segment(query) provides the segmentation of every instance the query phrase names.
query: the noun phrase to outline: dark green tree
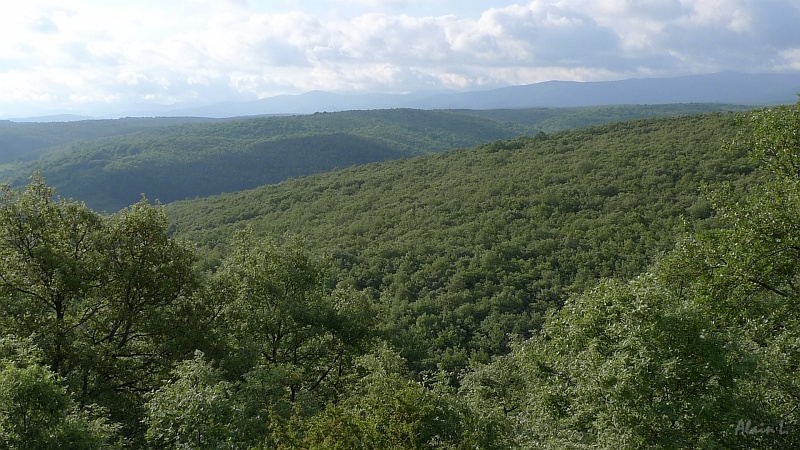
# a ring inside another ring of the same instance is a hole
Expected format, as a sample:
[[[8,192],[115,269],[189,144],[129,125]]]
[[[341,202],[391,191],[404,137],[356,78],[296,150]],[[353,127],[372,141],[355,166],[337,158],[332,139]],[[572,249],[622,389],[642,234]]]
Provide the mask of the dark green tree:
[[[104,410],[95,406],[79,407],[52,371],[47,367],[37,362],[41,355],[29,342],[6,336],[0,340],[0,448],[25,450],[58,448],[67,449],[109,449],[118,447],[117,428],[106,420]]]
[[[800,211],[800,104],[793,106],[783,106],[755,111],[742,117],[742,129],[731,147],[735,149],[744,148],[767,169],[759,185],[743,189],[731,186],[712,192],[712,201],[722,228],[690,238],[666,261],[663,276],[671,285],[691,293],[715,321],[715,327],[737,335],[749,350],[755,363],[754,370],[740,382],[742,391],[758,408],[748,416],[743,416],[738,431],[754,430],[744,434],[748,445],[764,448],[790,447],[796,444],[800,418],[797,406],[800,399],[800,379],[796,376],[800,358]],[[786,433],[774,433],[776,429]]]
[[[242,375],[253,370],[272,372],[268,377],[277,376],[283,378],[288,400],[294,402],[309,394],[325,398],[336,385],[350,363],[349,357],[363,344],[370,331],[370,307],[368,302],[353,292],[335,291],[330,290],[324,267],[295,239],[281,248],[267,240],[257,240],[248,232],[238,233],[232,250],[211,281],[212,293],[224,307],[220,314],[220,333],[226,336],[235,358],[226,360],[226,370]]]
[[[0,192],[0,322],[3,332],[30,339],[41,349],[44,363],[82,403],[97,403],[109,407],[114,419],[127,423],[126,433],[135,433],[140,426],[141,395],[156,386],[171,367],[174,359],[183,357],[187,347],[180,340],[180,325],[187,320],[177,313],[185,308],[196,281],[193,269],[193,251],[168,237],[165,217],[161,208],[151,206],[144,200],[114,216],[104,217],[88,209],[84,204],[59,199],[38,174],[23,191],[4,186]]]
[[[526,386],[529,401],[521,414],[514,414],[523,446],[539,443],[545,448],[711,448],[733,444],[732,427],[746,412],[737,381],[747,372],[746,359],[734,340],[722,331],[715,329],[713,320],[689,298],[676,296],[649,274],[629,283],[606,281],[595,289],[572,299],[546,323],[541,334],[521,347],[518,354],[530,384]]]
[[[198,281],[193,270],[194,252],[168,236],[166,219],[161,208],[150,206],[145,199],[105,220],[103,232],[97,238],[101,253],[96,263],[101,270],[97,281],[99,285],[90,300],[97,310],[88,319],[85,327],[82,362],[91,380],[82,380],[83,386],[94,385],[95,391],[86,393],[92,397],[110,389],[135,394],[145,392],[158,384],[175,359],[181,359],[192,348],[184,335],[192,317],[184,315],[187,304],[193,302],[191,295]]]
[[[20,336],[37,336],[37,344],[44,352],[46,361],[52,371],[64,377],[76,369],[79,362],[77,341],[82,334],[81,329],[101,308],[93,298],[96,290],[101,287],[102,268],[99,262],[101,253],[98,237],[104,227],[102,218],[82,204],[54,199],[54,190],[48,187],[40,176],[34,175],[24,191],[16,191],[5,185],[0,192],[0,297],[3,303],[4,324]]]
[[[202,298],[197,300],[212,316],[210,332],[215,335],[200,342],[207,344],[208,355],[178,365],[165,385],[156,390],[148,404],[147,437],[153,445],[174,448],[193,446],[224,449],[226,445],[245,447],[263,444],[280,423],[294,416],[304,420],[323,409],[326,403],[335,401],[353,373],[353,358],[362,352],[370,340],[373,316],[369,302],[356,292],[330,288],[325,268],[296,240],[280,246],[271,241],[254,239],[249,231],[238,233],[231,252],[204,287]]]
[[[428,380],[424,383],[412,380],[404,360],[387,346],[379,346],[375,351],[358,359],[356,365],[362,374],[343,400],[329,404],[327,408],[307,422],[302,439],[277,440],[271,444],[280,448],[332,449],[403,449],[462,448],[508,448],[496,436],[486,430],[486,425],[443,380]]]
[[[147,403],[147,414],[145,420],[147,427],[146,437],[152,448],[167,449],[228,449],[241,448],[234,439],[237,425],[234,418],[235,408],[232,396],[233,388],[232,384],[224,381],[222,372],[212,367],[204,358],[202,352],[197,352],[194,358],[181,363],[173,370],[171,379],[152,396]]]

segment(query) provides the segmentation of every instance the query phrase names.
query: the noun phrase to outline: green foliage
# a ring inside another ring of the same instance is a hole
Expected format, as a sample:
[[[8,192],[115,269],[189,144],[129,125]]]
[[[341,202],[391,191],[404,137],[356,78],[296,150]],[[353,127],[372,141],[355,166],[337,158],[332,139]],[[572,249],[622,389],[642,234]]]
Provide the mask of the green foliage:
[[[484,429],[464,403],[450,390],[438,382],[433,382],[433,388],[409,379],[404,362],[401,357],[386,347],[380,347],[373,353],[363,357],[355,363],[363,374],[347,397],[338,403],[332,404],[310,421],[304,437],[292,444],[290,448],[325,449],[409,449],[444,448],[505,448],[500,443],[484,433]],[[281,449],[281,442],[276,442],[277,447]]]
[[[164,202],[241,190],[279,182],[288,178],[355,165],[441,151],[519,135],[525,132],[525,127],[485,119],[439,111],[387,110],[383,111],[360,111],[304,116],[255,118],[171,126],[82,142],[73,142],[49,149],[37,160],[22,164],[6,177],[9,182],[19,183],[34,170],[40,170],[60,192],[85,201],[94,208],[115,211],[136,201],[143,192]]]
[[[467,110],[458,112],[529,126],[546,133],[549,133],[615,122],[619,122],[658,117],[667,117],[704,114],[714,112],[741,111],[751,108],[746,106],[715,104],[695,103],[691,104],[635,105],[611,105],[565,108],[506,109],[481,110],[473,111]]]
[[[750,152],[752,158],[760,162],[770,171],[780,176],[796,179],[800,178],[800,123],[800,109],[796,106],[790,106],[782,105],[774,108],[759,110],[742,116],[743,120],[742,129],[737,136],[736,140],[731,144],[731,148],[743,148]]]
[[[4,305],[4,322],[20,336],[39,335],[38,344],[46,354],[46,361],[54,372],[64,375],[74,368],[68,365],[75,362],[77,349],[74,343],[79,328],[94,311],[94,306],[84,300],[96,286],[100,273],[96,264],[100,250],[92,240],[102,226],[102,218],[81,204],[53,200],[54,190],[46,186],[42,178],[36,175],[24,192],[12,191],[8,186],[3,187],[0,208],[0,290],[3,294]]]
[[[220,334],[226,337],[231,357],[225,365],[234,375],[241,375],[257,367],[282,379],[290,401],[294,402],[309,394],[334,389],[350,354],[361,345],[370,333],[369,304],[360,300],[347,298],[348,293],[327,291],[324,269],[299,242],[293,241],[281,248],[270,242],[254,238],[250,232],[237,233],[233,249],[212,279],[212,293],[223,306],[220,312]],[[349,313],[358,314],[350,318]]]
[[[127,422],[126,433],[135,433],[140,426],[138,417],[142,393],[154,386],[170,367],[173,359],[187,351],[180,344],[180,326],[185,319],[176,314],[195,285],[193,252],[167,236],[165,216],[160,208],[149,206],[144,200],[116,216],[104,218],[81,204],[54,198],[54,190],[46,185],[41,177],[35,176],[23,192],[4,187],[0,204],[0,324],[3,332],[29,339],[41,350],[43,361],[54,374],[65,381],[74,395],[84,403],[96,402],[109,408],[115,420]]]
[[[764,448],[791,447],[796,440],[797,414],[797,400],[800,396],[800,385],[795,372],[799,362],[800,318],[797,312],[800,305],[800,227],[800,174],[795,167],[800,147],[793,137],[798,131],[798,106],[757,111],[745,117],[746,129],[737,144],[750,143],[753,157],[762,159],[772,173],[759,185],[743,192],[730,188],[715,191],[712,197],[722,228],[695,236],[683,243],[665,263],[663,278],[693,295],[715,319],[715,326],[737,335],[757,363],[751,374],[743,379],[741,390],[760,407],[756,413],[741,420],[753,420],[755,427],[792,430],[790,434],[766,435],[760,432],[743,438],[749,445]]]
[[[78,407],[52,371],[36,362],[38,357],[36,349],[29,344],[6,335],[2,340],[3,353],[0,357],[0,442],[0,449],[47,449],[52,448],[75,449],[105,449],[117,447],[116,436],[117,427],[108,423],[103,410],[94,406]]]
[[[172,371],[172,378],[153,395],[146,404],[147,414],[145,420],[147,426],[146,439],[153,448],[164,449],[232,449],[238,447],[233,439],[236,425],[234,421],[235,407],[231,397],[232,385],[224,380],[220,370],[212,368],[204,358],[202,352],[198,352],[193,359],[181,363]]]
[[[607,280],[583,294],[571,297],[561,310],[548,317],[540,333],[466,376],[461,389],[485,411],[507,414],[518,446],[529,448],[795,448],[797,416],[798,311],[799,233],[798,173],[787,169],[799,150],[792,139],[775,139],[797,129],[792,108],[751,113],[749,142],[771,142],[767,154],[755,146],[752,156],[764,158],[773,172],[763,184],[746,188],[746,195],[730,187],[714,192],[711,198],[721,228],[699,232],[681,244],[649,272],[629,282]],[[508,395],[514,390],[524,395]]]
[[[0,121],[0,165],[18,160],[26,161],[35,159],[49,149],[69,143],[75,143],[105,137],[125,135],[147,130],[161,128],[184,123],[207,122],[214,122],[220,120],[186,117],[172,117],[168,118],[126,118],[115,120],[91,120],[68,122],[30,123],[18,123],[7,121]]]
[[[281,248],[242,233],[228,260],[200,288],[193,268],[194,252],[167,236],[164,212],[143,200],[115,215],[104,218],[81,204],[54,198],[54,192],[38,175],[23,192],[4,187],[2,209],[0,291],[3,308],[0,320],[4,333],[14,333],[42,349],[36,356],[26,356],[27,372],[16,374],[21,379],[45,379],[40,397],[61,403],[42,404],[44,418],[61,411],[54,424],[79,420],[66,412],[73,396],[85,404],[97,402],[107,408],[111,417],[124,423],[122,431],[133,448],[142,444],[145,424],[151,428],[147,437],[156,446],[200,446],[262,441],[269,429],[269,417],[275,412],[284,416],[306,409],[310,415],[335,397],[351,368],[351,360],[370,339],[374,314],[366,298],[350,289],[331,289],[323,267],[297,242]],[[172,369],[192,348],[208,348],[224,365],[224,370],[214,369],[199,356]],[[196,389],[196,403],[190,408],[179,400]],[[204,417],[208,409],[218,407],[228,412],[219,416]],[[16,350],[12,340],[8,354],[30,355]],[[143,394],[155,392],[146,406]],[[28,413],[12,411],[11,418]],[[170,373],[174,380],[161,385]],[[49,368],[37,365],[40,358]],[[145,412],[149,422],[140,422]]]
[[[512,342],[512,353],[494,356],[490,363],[474,363],[462,377],[460,391],[470,408],[483,424],[483,429],[487,437],[497,441],[506,443],[507,448],[519,438],[512,435],[512,425],[515,417],[522,417],[527,403],[529,382],[518,352],[521,347],[521,342]]]
[[[242,232],[236,236],[236,243],[217,272],[209,276],[206,289],[197,301],[206,303],[212,322],[206,329],[214,338],[194,341],[198,344],[208,343],[209,359],[199,352],[193,360],[180,363],[173,370],[170,380],[156,390],[147,404],[147,439],[155,448],[235,448],[257,445],[270,439],[283,422],[294,416],[304,421],[336,400],[353,373],[353,358],[361,353],[370,340],[372,317],[370,305],[353,292],[328,291],[325,268],[296,240],[280,247],[272,242],[255,240],[250,233]]]
[[[649,275],[628,283],[608,282],[571,301],[546,324],[541,334],[521,348],[519,356],[530,384],[524,389],[529,395],[524,414],[518,417],[524,447],[540,441],[545,448],[585,447],[600,448],[710,448],[727,447],[736,442],[731,425],[749,412],[737,384],[748,368],[735,340],[723,331],[714,328],[714,317],[708,316],[689,299],[677,297]]]
[[[496,142],[472,149],[360,167],[300,179],[237,194],[166,205],[175,235],[198,243],[207,267],[213,267],[235,230],[249,226],[257,236],[301,235],[311,247],[332,257],[339,285],[364,292],[379,306],[384,336],[400,350],[414,372],[443,370],[455,374],[469,366],[471,360],[487,362],[489,355],[506,353],[510,335],[528,336],[542,324],[548,310],[559,307],[569,295],[591,287],[599,277],[632,277],[645,270],[657,255],[672,248],[690,213],[707,220],[696,227],[713,226],[700,198],[699,185],[746,179],[752,170],[745,154],[726,154],[720,150],[720,142],[735,135],[735,119],[731,114],[644,120],[549,135]]]
[[[136,390],[153,385],[157,380],[146,378],[145,374],[160,375],[170,359],[184,354],[187,349],[181,347],[184,321],[191,318],[178,316],[197,282],[193,267],[195,253],[184,245],[168,237],[166,219],[161,208],[151,206],[143,199],[137,203],[106,220],[106,226],[98,240],[103,250],[102,258],[99,262],[102,274],[101,288],[93,294],[101,309],[89,317],[86,324],[91,331],[92,339],[87,343],[88,359],[94,359],[94,369],[108,382],[126,384],[136,380],[129,388]]]

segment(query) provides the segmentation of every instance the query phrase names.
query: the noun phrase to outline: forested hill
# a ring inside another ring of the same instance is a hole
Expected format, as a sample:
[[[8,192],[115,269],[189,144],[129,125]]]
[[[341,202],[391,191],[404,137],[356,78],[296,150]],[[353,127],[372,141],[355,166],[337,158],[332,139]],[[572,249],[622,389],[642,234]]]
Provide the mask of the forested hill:
[[[735,109],[732,105],[686,105],[630,106],[500,111],[428,111],[403,109],[347,112],[284,117],[243,118],[221,121],[188,118],[130,119],[43,124],[0,124],[0,181],[22,186],[34,170],[40,170],[50,184],[64,196],[82,200],[95,209],[116,211],[138,200],[141,194],[166,202],[241,190],[278,182],[288,178],[364,163],[431,153],[544,131],[548,132],[599,123],[636,118]]]
[[[126,118],[115,120],[85,120],[66,122],[46,122],[48,123],[0,121],[0,164],[23,160],[32,160],[48,149],[69,143],[99,138],[125,135],[137,132],[187,123],[208,123],[221,121],[218,119],[196,118],[187,117],[172,117],[168,118]]]
[[[749,106],[715,103],[685,103],[681,104],[644,105],[639,104],[594,106],[563,108],[503,109],[469,110],[453,110],[454,112],[488,118],[504,122],[509,122],[531,127],[547,133],[585,127],[595,125],[639,119],[701,114],[715,112],[745,111],[753,108]]]
[[[338,267],[338,282],[370,293],[385,309],[386,334],[416,369],[460,371],[471,359],[504,352],[509,332],[525,334],[538,327],[547,310],[559,306],[570,292],[580,292],[601,277],[630,277],[644,270],[660,252],[671,249],[686,220],[702,224],[712,211],[699,190],[704,183],[716,184],[728,179],[743,182],[752,169],[744,155],[723,153],[719,145],[734,135],[733,113],[640,120],[502,141],[465,150],[351,168],[337,172],[306,177],[244,192],[166,205],[174,235],[198,244],[207,265],[214,265],[235,230],[250,227],[261,236],[296,235],[308,240],[310,247],[330,254]]]
[[[790,107],[631,121],[496,141],[471,148],[358,166],[302,177],[238,193],[154,206],[144,199],[117,213],[101,214],[76,201],[61,199],[39,174],[24,189],[0,186],[0,435],[7,448],[158,449],[216,448],[291,449],[392,448],[396,449],[729,448],[796,449],[799,440],[800,275],[800,104]]]

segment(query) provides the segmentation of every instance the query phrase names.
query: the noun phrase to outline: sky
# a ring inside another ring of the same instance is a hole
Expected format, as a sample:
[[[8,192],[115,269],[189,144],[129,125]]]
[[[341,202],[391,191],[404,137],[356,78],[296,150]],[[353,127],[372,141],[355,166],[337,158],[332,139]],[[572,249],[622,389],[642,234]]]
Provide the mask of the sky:
[[[161,107],[194,106],[226,101],[240,101],[319,90],[341,93],[401,93],[442,90],[479,90],[553,80],[595,81],[702,74],[730,70],[753,73],[800,71],[800,0],[319,0],[0,0],[0,117],[72,113],[98,116]]]

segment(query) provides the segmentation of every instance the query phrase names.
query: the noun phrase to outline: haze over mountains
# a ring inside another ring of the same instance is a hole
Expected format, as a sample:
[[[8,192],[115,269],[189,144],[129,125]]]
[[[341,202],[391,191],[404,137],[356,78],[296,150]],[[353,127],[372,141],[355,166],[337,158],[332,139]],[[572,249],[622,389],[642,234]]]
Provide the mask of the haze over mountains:
[[[281,95],[248,102],[227,102],[193,107],[178,105],[165,106],[139,105],[128,110],[105,113],[102,117],[156,116],[234,117],[238,116],[288,114],[307,114],[317,112],[395,108],[438,109],[487,109],[585,106],[631,104],[720,103],[751,105],[766,105],[795,102],[800,89],[800,73],[747,74],[738,72],[726,71],[712,74],[665,78],[639,78],[615,81],[593,82],[553,81],[481,91],[457,92],[421,92],[406,94],[339,94],[322,91],[314,91],[298,95]],[[72,111],[73,116],[63,114],[12,120],[61,121],[86,119],[93,113],[82,111]]]
[[[715,103],[759,105],[794,102],[800,89],[800,74],[746,74],[728,71],[714,74],[668,78],[636,79],[602,82],[551,81],[521,86],[513,86],[491,90],[454,93],[392,95],[384,94],[341,95],[320,91],[315,91],[300,95],[288,95],[273,97],[247,103],[229,103],[179,111],[183,115],[210,117],[226,117],[242,115],[297,113],[402,107],[421,109],[494,109],[540,107],[565,107],[628,104]]]

